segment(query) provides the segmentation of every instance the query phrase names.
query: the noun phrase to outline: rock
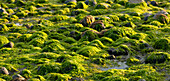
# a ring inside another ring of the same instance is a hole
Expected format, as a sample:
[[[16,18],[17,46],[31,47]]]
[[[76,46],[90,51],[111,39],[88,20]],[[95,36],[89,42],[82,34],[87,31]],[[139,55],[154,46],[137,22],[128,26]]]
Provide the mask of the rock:
[[[92,5],[95,6],[96,6],[97,2],[96,0],[92,0]]]
[[[129,3],[139,3],[146,2],[144,0],[129,0]]]
[[[95,8],[96,9],[107,9],[112,6],[109,4],[104,3],[100,3],[96,5]]]
[[[170,60],[170,54],[166,52],[152,52],[152,53],[148,55],[145,61],[145,63],[149,63],[153,64],[158,63],[163,63],[167,60]]]
[[[116,53],[117,53],[115,48],[109,48],[111,49],[107,50],[110,55],[112,55]]]
[[[26,79],[19,74],[17,74],[11,77],[14,79],[11,81],[26,81]]]
[[[93,22],[90,27],[91,28],[92,28],[98,31],[102,31],[104,28],[105,30],[105,28],[104,24],[102,20],[98,20],[98,21]]]
[[[64,30],[68,28],[64,27],[61,27],[58,29],[63,29]]]
[[[93,16],[89,15],[87,16],[85,16],[80,22],[82,25],[86,27],[92,24],[95,20],[95,18]]]
[[[150,4],[152,4],[154,6],[158,6],[158,2],[155,1],[151,1]]]
[[[140,79],[137,81],[147,81],[144,79]]]
[[[144,21],[147,21],[149,16],[153,15],[150,13],[145,13],[142,15],[146,16],[144,17]]]
[[[14,43],[12,42],[10,42],[6,44],[2,47],[6,47],[13,48],[14,47]]]
[[[89,5],[90,1],[88,0],[86,0],[84,3],[87,5]]]
[[[73,2],[77,3],[77,1],[75,0],[68,0],[64,2],[66,3],[64,4],[70,3],[68,2]]]
[[[8,70],[4,67],[3,66],[0,70],[0,73],[4,74],[9,75],[9,74]]]
[[[0,7],[0,17],[1,15],[2,14],[8,14],[5,9]]]
[[[161,15],[162,14],[167,15],[169,14],[165,11],[163,10],[155,14],[153,18],[155,19],[159,18],[157,17]]]

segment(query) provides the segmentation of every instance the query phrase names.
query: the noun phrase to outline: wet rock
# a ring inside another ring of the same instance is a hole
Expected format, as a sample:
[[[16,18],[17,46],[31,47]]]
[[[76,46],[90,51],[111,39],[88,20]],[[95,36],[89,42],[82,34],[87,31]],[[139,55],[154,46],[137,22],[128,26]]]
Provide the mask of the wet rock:
[[[153,18],[156,19],[158,19],[159,16],[163,14],[166,15],[167,15],[169,14],[165,11],[163,10],[155,14]]]
[[[170,56],[169,53],[165,52],[153,52],[149,55],[148,55],[145,61],[145,63],[153,63],[151,64],[159,63],[163,63],[167,60],[170,60]]]
[[[73,2],[77,3],[77,1],[75,0],[68,0],[64,2],[66,3],[64,4],[70,3],[68,2]]]
[[[102,20],[98,20],[98,21],[93,22],[90,27],[91,28],[92,28],[98,31],[102,31],[104,28],[105,30],[105,28],[104,24]]]
[[[146,2],[144,0],[129,0],[129,3],[139,3]]]
[[[104,3],[100,3],[96,5],[95,8],[96,9],[107,9],[112,6],[109,4]]]
[[[86,0],[84,3],[87,5],[89,5],[90,1],[88,0]]]
[[[137,81],[147,81],[144,79],[140,79]]]
[[[7,13],[5,9],[0,7],[0,13],[2,14],[3,13]]]
[[[0,73],[4,74],[9,75],[9,74],[8,70],[4,67],[1,67],[0,72]]]
[[[89,15],[87,16],[85,16],[80,22],[82,25],[86,27],[92,24],[95,20],[95,18],[93,16]]]
[[[10,42],[6,44],[2,47],[6,47],[13,48],[14,47],[14,43],[12,42]]]
[[[26,79],[19,74],[17,74],[11,77],[14,79],[11,81],[26,81]]]
[[[116,53],[116,49],[114,48],[109,48],[111,49],[107,50],[110,55],[112,55]]]
[[[158,2],[154,1],[151,1],[150,4],[154,6],[158,6]]]
[[[64,30],[68,28],[64,27],[61,27],[58,29],[63,29]]]
[[[169,43],[170,45],[170,40],[165,38],[163,38],[158,40],[157,40],[153,46],[154,48],[159,49],[167,50],[170,49]]]

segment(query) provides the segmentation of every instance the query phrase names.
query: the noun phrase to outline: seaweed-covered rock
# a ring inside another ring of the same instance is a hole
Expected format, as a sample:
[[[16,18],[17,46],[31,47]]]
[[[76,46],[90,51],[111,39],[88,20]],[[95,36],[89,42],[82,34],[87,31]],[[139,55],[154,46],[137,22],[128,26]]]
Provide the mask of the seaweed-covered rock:
[[[72,78],[71,77],[69,74],[65,74],[55,73],[49,73],[46,75],[44,76],[48,79],[46,80],[53,81],[67,81]]]
[[[44,53],[45,52],[49,52],[60,51],[62,51],[66,49],[59,43],[57,43],[53,42],[55,43],[50,43],[43,48]]]
[[[111,38],[105,37],[101,37],[99,40],[104,44],[110,44],[114,42]]]
[[[1,67],[0,72],[0,73],[4,74],[9,75],[9,74],[8,70],[4,67]]]
[[[69,18],[68,16],[64,15],[58,15],[56,16],[49,19],[49,20],[54,22],[59,21],[65,20]]]
[[[158,39],[153,46],[154,48],[158,49],[169,50],[170,48],[170,40],[165,38],[161,38],[163,39]]]
[[[14,47],[14,43],[12,42],[10,42],[6,44],[2,47],[6,47],[13,48]]]
[[[46,64],[38,65],[40,66],[36,67],[37,71],[37,74],[41,75],[45,75],[49,73],[53,73],[56,72],[56,73],[60,71],[60,67],[59,69],[60,65],[61,64],[56,64],[48,63],[50,64]]]
[[[87,16],[85,16],[80,22],[83,26],[87,26],[86,27],[91,25],[95,20],[95,18],[93,16],[89,15]]]
[[[108,50],[107,50],[110,55],[118,56],[123,55],[127,55],[131,53],[132,53],[130,49],[127,45],[121,45],[116,48],[111,48]]]
[[[81,40],[84,41],[91,41],[97,38],[98,38],[98,32],[96,32],[98,31],[88,30],[82,33],[82,35]]]
[[[83,9],[75,9],[77,10],[73,10],[71,13],[71,16],[75,16],[81,14],[89,14],[89,12]]]
[[[36,32],[31,35],[33,36],[30,36],[28,40],[33,40],[31,39],[38,38],[47,39],[48,36],[45,32],[39,31]]]
[[[14,79],[11,81],[25,81],[26,79],[19,74],[17,74],[11,77]]]
[[[65,73],[76,74],[74,73],[79,74],[84,71],[85,71],[85,68],[80,64],[82,63],[78,63],[75,59],[71,60],[68,60],[63,63],[62,62],[62,66],[61,69],[62,73]]]
[[[87,45],[95,46],[101,48],[106,48],[105,44],[104,46],[103,43],[99,40],[97,39],[92,41]]]
[[[100,58],[96,58],[92,59],[92,62],[96,64],[104,65],[106,63],[104,59]]]
[[[43,45],[45,40],[41,37],[36,38],[32,39],[29,43],[30,45],[39,46]]]
[[[34,79],[38,79],[40,81],[46,81],[46,80],[43,76],[39,75],[35,75],[34,77],[33,75],[33,80],[30,81],[34,81]]]
[[[105,29],[105,28],[104,24],[102,20],[97,20],[99,21],[94,21],[90,26],[90,28],[92,28],[98,31],[101,31]]]
[[[92,46],[86,46],[77,51],[77,53],[88,57],[93,56],[95,56],[98,52],[102,51],[96,47]]]
[[[9,43],[9,41],[5,36],[1,36],[0,34],[0,46],[4,46],[2,45]]]
[[[152,18],[157,19],[158,16],[162,14],[167,15],[168,15],[168,12],[167,12],[163,10],[162,10],[158,12],[154,15],[154,17]]]
[[[76,40],[75,39],[71,37],[66,37],[68,38],[63,39],[63,41],[71,44],[76,42]]]
[[[84,2],[78,2],[77,4],[77,8],[83,9],[87,9],[88,8],[88,4],[87,6]]]
[[[166,24],[167,23],[168,24],[169,23],[169,19],[166,15],[162,14],[158,15],[156,15],[155,18],[156,19],[160,22]]]
[[[139,64],[140,62],[140,60],[134,57],[131,57],[127,59],[127,63],[130,64]]]
[[[158,27],[153,25],[143,25],[139,27],[136,29],[144,31],[157,30],[158,28]]]
[[[170,54],[166,52],[151,52],[153,53],[149,54],[145,61],[145,63],[163,63],[167,60],[170,60]]]
[[[26,3],[24,1],[20,0],[15,0],[15,2],[14,3],[18,6],[24,6]]]
[[[19,37],[19,41],[24,42],[28,41],[30,39],[28,38],[32,36],[32,34],[23,34],[23,35]]]
[[[2,33],[6,31],[9,31],[9,28],[4,24],[0,24],[0,33]]]
[[[96,9],[107,9],[112,6],[109,4],[104,3],[100,3],[96,5],[95,8]]]
[[[31,74],[32,74],[30,70],[26,69],[25,69],[21,71],[20,74],[27,79],[32,77]]]
[[[119,17],[115,15],[108,15],[109,18],[116,22],[117,21],[119,21]]]
[[[15,2],[15,0],[6,0],[7,3],[11,3]]]
[[[77,40],[79,40],[81,37],[81,32],[77,31],[71,31],[69,35],[68,36],[72,37]]]
[[[129,0],[130,3],[139,3],[146,2],[144,0]]]
[[[36,2],[41,3],[46,3],[50,0],[39,0]]]
[[[132,28],[122,27],[124,28],[115,27],[113,28],[112,28],[105,32],[104,35],[105,36],[113,39],[114,41],[122,37],[126,37],[124,36],[130,37],[130,36],[135,34],[136,33]]]

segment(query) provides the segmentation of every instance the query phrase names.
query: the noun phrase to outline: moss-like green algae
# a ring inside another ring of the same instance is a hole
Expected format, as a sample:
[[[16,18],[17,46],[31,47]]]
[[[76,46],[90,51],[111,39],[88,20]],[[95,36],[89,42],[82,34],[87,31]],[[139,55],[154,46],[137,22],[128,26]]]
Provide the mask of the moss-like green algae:
[[[156,1],[159,2],[159,6],[152,6],[152,4],[148,2],[148,6],[146,2],[138,3],[131,3],[126,0],[115,0],[111,1],[99,0],[94,2],[98,3],[94,6],[93,1],[89,1],[89,4],[88,4],[82,0],[77,0],[77,2],[70,2],[63,4],[57,4],[67,0],[58,1],[44,0],[27,1],[17,0],[8,0],[1,4],[2,9],[0,21],[1,21],[0,28],[1,37],[0,38],[0,67],[6,67],[10,74],[8,75],[0,74],[0,80],[5,80],[9,81],[13,79],[12,76],[16,74],[19,74],[29,81],[51,81],[86,80],[116,81],[118,80],[122,81],[153,80],[163,80],[163,76],[167,76],[169,69],[169,38],[170,40],[169,31],[169,15],[164,13],[154,16],[162,10],[164,10],[169,13],[169,10],[167,10],[169,4],[164,2]],[[128,68],[124,69],[111,69],[106,71],[102,71],[98,67],[105,67],[112,62],[111,59],[117,59],[121,60],[126,61]],[[15,44],[13,48],[4,45],[8,44],[9,42],[13,42]],[[21,23],[18,25],[14,23]],[[14,8],[18,6],[20,8]],[[163,68],[164,70],[160,70]]]

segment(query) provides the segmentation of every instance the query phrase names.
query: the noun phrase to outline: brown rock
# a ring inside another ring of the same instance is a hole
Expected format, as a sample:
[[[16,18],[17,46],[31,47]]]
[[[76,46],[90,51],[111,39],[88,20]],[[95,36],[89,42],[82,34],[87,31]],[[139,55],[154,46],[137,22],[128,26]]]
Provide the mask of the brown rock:
[[[26,81],[26,79],[19,74],[15,75],[12,77],[14,79],[11,81]]]
[[[0,73],[4,74],[9,75],[9,74],[8,70],[4,67],[3,66],[0,70]]]
[[[104,24],[102,20],[98,20],[98,21],[93,22],[90,27],[91,28],[92,28],[98,31],[102,31],[104,28],[105,30],[105,28]]]
[[[14,43],[10,42],[6,44],[2,47],[8,47],[13,48],[14,47]]]
[[[165,11],[163,10],[155,14],[153,18],[155,19],[159,18],[157,17],[162,14],[166,15],[169,14]]]
[[[85,17],[79,22],[82,24],[82,25],[87,27],[88,26],[92,24],[95,20],[95,18],[93,16],[89,15]]]

